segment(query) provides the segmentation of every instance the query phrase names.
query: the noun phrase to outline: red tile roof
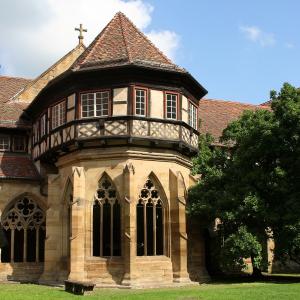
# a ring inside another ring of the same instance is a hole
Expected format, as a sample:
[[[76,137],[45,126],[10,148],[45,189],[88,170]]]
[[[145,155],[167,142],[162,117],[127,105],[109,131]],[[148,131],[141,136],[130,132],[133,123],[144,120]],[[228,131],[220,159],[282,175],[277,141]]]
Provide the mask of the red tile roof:
[[[2,178],[17,179],[26,179],[37,180],[40,178],[36,168],[33,162],[29,156],[30,155],[22,154],[17,154],[7,153],[6,155],[5,151],[3,154],[0,154],[0,179]]]
[[[209,133],[214,136],[217,142],[223,131],[229,123],[237,119],[245,110],[270,109],[269,106],[258,105],[248,104],[237,102],[220,100],[210,99],[202,99],[199,103],[199,117],[201,121],[200,126],[200,133]]]
[[[83,69],[93,67],[109,67],[127,64],[140,64],[154,67],[171,69],[175,69],[179,71],[183,71],[183,69],[179,68],[156,47],[152,43],[123,13],[118,12],[108,24],[73,65],[73,70]]]
[[[29,79],[15,77],[1,76],[0,77],[0,102],[6,102],[16,94],[23,88],[32,81]]]
[[[22,78],[4,76],[0,76],[0,127],[10,128],[21,127],[26,127],[30,125],[23,120],[19,119],[21,114],[28,104],[20,102],[9,101],[12,97],[22,90],[25,86],[31,82],[31,80]]]
[[[260,106],[271,106],[272,102],[272,100],[269,100],[265,102],[260,104]]]

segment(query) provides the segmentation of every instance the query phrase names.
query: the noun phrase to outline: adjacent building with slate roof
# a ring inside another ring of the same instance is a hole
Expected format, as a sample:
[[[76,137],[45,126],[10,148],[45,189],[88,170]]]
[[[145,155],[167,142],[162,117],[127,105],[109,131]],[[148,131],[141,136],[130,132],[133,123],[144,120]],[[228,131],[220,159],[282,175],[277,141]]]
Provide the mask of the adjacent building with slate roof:
[[[129,287],[160,286],[206,281],[209,277],[206,270],[204,237],[198,234],[199,220],[190,220],[186,218],[187,189],[196,183],[198,179],[191,175],[191,157],[197,153],[199,131],[212,133],[217,140],[228,123],[237,118],[246,109],[265,109],[265,107],[203,98],[208,92],[189,72],[176,65],[149,41],[124,14],[118,13],[87,48],[82,43],[82,35],[77,46],[37,78],[33,80],[0,76],[0,195],[1,229],[6,240],[1,251],[0,276],[1,280],[23,280],[57,284],[67,279],[94,282],[99,286],[125,286]]]

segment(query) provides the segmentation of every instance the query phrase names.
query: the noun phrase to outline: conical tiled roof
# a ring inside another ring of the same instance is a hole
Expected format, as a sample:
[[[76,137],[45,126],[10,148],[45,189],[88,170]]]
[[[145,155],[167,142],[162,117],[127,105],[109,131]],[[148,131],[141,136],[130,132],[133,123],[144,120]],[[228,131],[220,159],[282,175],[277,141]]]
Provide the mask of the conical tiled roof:
[[[175,69],[178,71],[184,71],[174,64],[157,48],[151,42],[123,13],[119,12],[113,18],[79,58],[77,59],[72,68],[74,71],[82,69],[107,67],[131,64],[145,65],[145,66],[171,69]]]

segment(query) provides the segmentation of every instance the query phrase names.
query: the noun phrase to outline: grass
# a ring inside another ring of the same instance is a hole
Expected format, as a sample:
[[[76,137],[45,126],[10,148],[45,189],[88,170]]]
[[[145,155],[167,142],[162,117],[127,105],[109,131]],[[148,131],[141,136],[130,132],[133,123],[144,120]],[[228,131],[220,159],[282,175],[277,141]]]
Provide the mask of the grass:
[[[63,288],[57,288],[28,284],[0,284],[0,300],[33,300],[62,299],[66,300],[73,299],[102,299],[100,300],[112,299],[116,300],[120,299],[124,300],[129,299],[161,299],[166,300],[170,299],[187,300],[238,300],[270,300],[300,299],[300,283],[296,283],[252,282],[246,283],[213,283],[190,287],[177,288],[159,289],[128,290],[122,289],[97,289],[90,295],[85,295],[84,298],[64,292]]]

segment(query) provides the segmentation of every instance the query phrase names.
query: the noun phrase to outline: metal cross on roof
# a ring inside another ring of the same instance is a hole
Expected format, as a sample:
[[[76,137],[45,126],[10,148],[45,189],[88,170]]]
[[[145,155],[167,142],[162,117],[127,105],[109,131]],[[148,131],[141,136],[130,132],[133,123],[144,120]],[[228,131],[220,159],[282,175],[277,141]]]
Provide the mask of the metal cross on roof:
[[[79,44],[83,44],[83,38],[84,40],[83,32],[87,32],[87,29],[83,29],[83,25],[81,23],[79,27],[80,28],[75,28],[75,31],[79,31],[79,37],[78,35],[79,43]]]

